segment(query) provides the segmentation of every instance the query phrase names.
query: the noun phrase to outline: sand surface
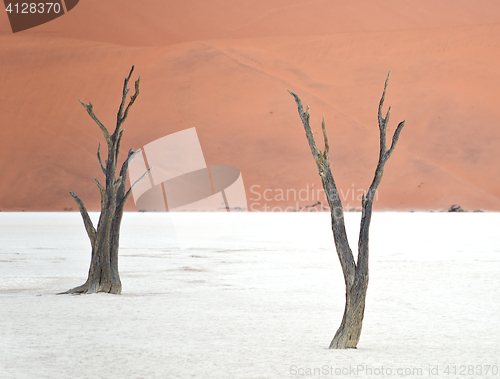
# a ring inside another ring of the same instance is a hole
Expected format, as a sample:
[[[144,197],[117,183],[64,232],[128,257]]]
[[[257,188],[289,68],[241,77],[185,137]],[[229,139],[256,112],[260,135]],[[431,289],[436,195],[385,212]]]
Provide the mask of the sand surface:
[[[123,290],[122,296],[101,294],[74,296],[54,294],[83,283],[88,269],[90,247],[77,213],[0,213],[0,378],[245,378],[348,377],[389,378],[498,378],[500,365],[499,316],[500,261],[499,214],[399,213],[374,213],[371,233],[370,279],[363,330],[357,350],[335,351],[327,348],[341,320],[345,298],[343,278],[334,248],[327,214],[183,214],[191,227],[190,246],[181,250],[170,226],[169,213],[135,213],[124,215],[120,256],[120,268]],[[346,224],[352,247],[356,245],[359,214],[346,214]],[[218,236],[217,240],[205,237],[207,220]]]
[[[286,90],[294,90],[311,108],[311,119],[317,134],[324,113],[330,138],[332,169],[342,191],[367,189],[371,181],[378,154],[377,108],[387,72],[393,70],[385,106],[393,104],[391,130],[403,119],[408,120],[397,149],[387,166],[375,208],[381,210],[444,209],[455,203],[466,209],[500,210],[499,150],[500,48],[500,4],[494,0],[466,1],[326,1],[271,0],[261,1],[164,1],[152,0],[136,2],[84,0],[65,16],[35,28],[12,35],[5,12],[0,15],[0,210],[60,211],[76,207],[68,192],[75,191],[92,210],[99,209],[99,195],[92,179],[101,175],[95,155],[99,142],[104,143],[101,132],[76,100],[92,101],[96,113],[110,129],[115,121],[122,83],[132,64],[141,78],[141,94],[129,117],[122,146],[135,149],[176,131],[196,126],[207,164],[230,164],[241,169],[249,203],[254,209],[298,207],[315,203],[309,196],[306,200],[276,199],[258,202],[256,192],[309,188],[321,186],[293,100]],[[358,200],[345,201],[352,207],[359,207]]]

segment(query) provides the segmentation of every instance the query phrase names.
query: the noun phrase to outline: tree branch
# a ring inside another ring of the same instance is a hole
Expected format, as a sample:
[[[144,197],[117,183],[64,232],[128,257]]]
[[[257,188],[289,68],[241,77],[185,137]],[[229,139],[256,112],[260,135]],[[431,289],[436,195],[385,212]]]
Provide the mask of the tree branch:
[[[102,185],[96,177],[95,180],[95,181],[101,193],[102,196],[104,194],[106,189]]]
[[[79,99],[78,100],[87,111],[90,116],[96,123],[102,131],[104,135],[105,139],[108,144],[110,143],[110,135],[107,129],[100,121],[95,115],[93,111],[93,106],[89,101],[88,105],[84,103]]]
[[[382,109],[385,98],[387,86],[388,86],[389,76],[390,78],[391,71],[389,71],[388,75],[385,82],[383,93],[381,99],[379,103],[378,112],[378,118],[379,126],[384,124],[384,119],[382,116]]]
[[[142,152],[142,149],[138,149],[138,150],[134,152],[133,149],[130,149],[128,153],[128,157],[127,158],[124,162],[121,170],[127,169],[129,164],[134,160],[136,156]]]
[[[132,184],[125,195],[124,194],[122,201],[121,199],[121,203],[125,203],[132,192],[133,188],[150,172],[153,167],[150,167],[140,178],[136,180],[134,184]]]
[[[93,249],[95,244],[96,238],[96,231],[86,209],[83,202],[82,201],[74,192],[70,192],[71,195],[75,200],[79,207],[80,212],[84,222],[84,225],[88,235],[91,242],[92,249]]]
[[[386,131],[391,109],[390,106],[384,119],[382,116],[382,110],[391,71],[389,71],[379,105],[378,112],[378,118],[380,133],[380,151],[378,163],[375,172],[374,177],[367,194],[363,194],[362,205],[362,215],[358,245],[358,262],[356,275],[360,277],[368,275],[368,259],[369,251],[368,247],[369,233],[369,227],[371,219],[373,203],[375,195],[382,178],[385,165],[395,148],[401,132],[405,124],[405,121],[400,122],[394,133],[390,149],[386,151]]]
[[[129,75],[126,79],[125,79],[121,105],[117,117],[117,125],[115,130],[115,134],[119,132],[128,115],[129,110],[134,103],[139,94],[140,77],[136,80],[135,85],[135,93],[130,98],[129,103],[123,113],[123,109],[129,89],[127,86],[134,68],[133,65]]]
[[[117,191],[121,184],[123,180],[123,177],[121,176],[119,176],[116,180],[114,184],[113,185],[113,189]]]
[[[123,129],[119,131],[118,135],[114,134],[113,133],[112,139],[114,139],[115,147],[115,149],[111,151],[114,152],[112,159],[113,162],[115,162],[114,166],[115,168],[115,174],[116,172],[116,167],[120,149],[121,143],[122,138],[125,130]]]
[[[123,128],[119,133],[117,138],[116,151],[116,157],[120,156],[119,155],[121,143],[122,138],[125,130]]]
[[[325,126],[325,119],[323,114],[322,123],[322,128],[324,140],[325,145],[324,156],[325,160],[328,160],[329,158],[329,146],[328,139]]]
[[[128,76],[125,78],[123,88],[122,99],[117,116],[117,125],[119,125],[121,120],[123,116],[123,110],[125,105],[126,99],[126,97],[129,91],[128,84],[135,67],[133,64]]]
[[[311,128],[309,124],[309,106],[304,113],[301,100],[297,95],[290,91],[288,91],[294,98],[298,108],[300,118],[301,118],[312,153],[317,165],[320,177],[322,178],[323,187],[329,203],[331,213],[332,227],[336,249],[342,269],[346,286],[351,287],[355,278],[356,264],[349,245],[346,234],[342,203],[331,171],[328,154],[329,150],[329,145],[324,122],[322,123],[323,135],[325,142],[325,152],[323,153],[317,148]]]
[[[117,192],[116,202],[118,207],[125,194],[125,189],[127,174],[128,166],[129,164],[137,154],[138,153],[140,153],[141,149],[134,153],[133,149],[131,148],[128,153],[127,157],[123,163],[120,171],[119,176],[123,178],[120,186]]]
[[[391,146],[389,150],[387,151],[386,156],[386,160],[388,160],[395,148],[399,138],[399,136],[402,130],[405,125],[405,120],[403,120],[403,121],[399,123],[397,128],[394,133],[392,140]]]
[[[106,170],[103,165],[101,160],[100,153],[100,142],[98,147],[97,154],[97,155],[100,166],[102,171],[105,176],[106,176]],[[107,165],[107,160],[105,162]]]
[[[291,91],[288,91],[294,98],[298,108],[299,115],[302,121],[306,134],[309,145],[314,158],[317,163],[321,154],[319,150],[316,145],[312,130],[311,129],[309,123],[309,106],[306,112],[304,112],[301,100],[296,94]]]
[[[389,107],[385,118],[382,117],[382,109],[391,72],[390,70],[386,79],[378,110],[378,115],[380,134],[380,149],[379,160],[375,172],[374,178],[371,184],[367,196],[367,198],[372,204],[374,195],[380,183],[382,176],[385,164],[395,148],[401,132],[405,124],[405,121],[400,122],[393,136],[391,147],[387,152],[386,147],[386,131],[391,109],[391,107]]]
[[[135,101],[138,95],[139,95],[139,92],[140,76],[135,83],[135,91],[134,95],[132,95],[128,105],[127,104],[127,108],[125,110],[123,117],[121,121],[121,125],[125,121],[128,115],[129,110]]]

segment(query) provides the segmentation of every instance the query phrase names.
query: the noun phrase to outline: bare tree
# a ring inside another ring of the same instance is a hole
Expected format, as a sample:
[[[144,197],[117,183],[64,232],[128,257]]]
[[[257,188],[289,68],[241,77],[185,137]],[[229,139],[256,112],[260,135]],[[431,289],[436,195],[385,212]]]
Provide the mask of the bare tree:
[[[342,322],[329,347],[331,349],[356,348],[360,337],[362,326],[368,282],[369,228],[372,212],[372,207],[377,189],[381,181],[385,164],[395,149],[399,136],[405,124],[405,121],[400,122],[393,135],[390,149],[386,148],[386,133],[391,107],[387,111],[385,119],[382,114],[382,109],[390,73],[388,74],[378,109],[378,121],[380,133],[380,149],[378,162],[373,180],[367,193],[363,192],[362,205],[362,214],[358,246],[358,254],[357,263],[354,259],[346,234],[342,204],[331,170],[329,160],[329,146],[323,117],[322,127],[325,146],[324,152],[317,148],[309,122],[309,108],[304,112],[300,98],[294,92],[289,91],[294,98],[298,107],[299,114],[305,129],[310,148],[315,159],[331,211],[332,229],[337,253],[342,267],[346,288],[346,302]]]
[[[96,177],[96,183],[101,195],[101,211],[97,229],[94,226],[83,202],[75,193],[70,192],[78,205],[92,247],[91,262],[87,280],[83,285],[62,293],[67,294],[104,292],[116,294],[120,294],[122,288],[118,268],[118,253],[120,228],[125,204],[134,186],[145,176],[147,172],[126,191],[126,177],[129,163],[141,150],[135,152],[131,148],[121,167],[118,177],[116,177],[120,144],[124,131],[122,127],[128,115],[130,109],[139,95],[139,89],[140,77],[135,83],[135,92],[130,98],[129,103],[125,106],[129,89],[128,84],[135,66],[132,66],[130,73],[125,79],[123,87],[122,100],[118,111],[116,125],[113,134],[109,133],[107,128],[102,124],[93,112],[93,106],[89,101],[88,105],[79,100],[79,101],[102,131],[108,147],[108,157],[105,163],[106,167],[103,166],[100,155],[100,143],[97,152],[97,157],[106,181],[104,187]]]

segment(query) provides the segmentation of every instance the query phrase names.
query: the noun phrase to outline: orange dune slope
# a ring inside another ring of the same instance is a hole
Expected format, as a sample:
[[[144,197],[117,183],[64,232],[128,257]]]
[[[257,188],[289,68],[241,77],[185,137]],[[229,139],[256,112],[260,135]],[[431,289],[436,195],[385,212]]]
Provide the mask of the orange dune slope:
[[[151,0],[136,2],[85,0],[61,18],[13,35],[5,14],[0,17],[0,209],[55,211],[76,208],[68,191],[75,191],[92,210],[99,209],[99,193],[92,179],[102,175],[95,155],[99,142],[103,143],[102,134],[76,99],[91,103],[104,124],[113,127],[124,77],[134,63],[141,80],[141,93],[130,114],[122,144],[124,150],[140,148],[153,140],[184,129],[196,127],[207,164],[229,164],[241,169],[251,210],[294,210],[324,199],[318,191],[321,185],[293,100],[286,90],[295,91],[311,108],[311,121],[321,147],[320,121],[324,113],[330,141],[332,168],[346,208],[360,207],[359,194],[370,185],[378,154],[377,109],[387,72],[392,69],[385,108],[392,104],[390,131],[403,119],[407,121],[397,148],[387,165],[374,209],[382,210],[439,210],[459,203],[464,209],[500,211],[500,129],[497,124],[500,117],[500,40],[500,6],[497,1],[444,1],[438,2],[382,1],[233,1],[179,2]],[[136,209],[130,200],[127,210]]]

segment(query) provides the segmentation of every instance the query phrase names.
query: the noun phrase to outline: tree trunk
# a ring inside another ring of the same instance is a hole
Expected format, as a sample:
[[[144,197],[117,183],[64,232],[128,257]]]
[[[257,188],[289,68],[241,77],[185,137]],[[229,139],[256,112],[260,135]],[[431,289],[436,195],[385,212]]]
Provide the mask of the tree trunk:
[[[122,98],[117,117],[117,122],[114,133],[110,135],[107,129],[94,114],[92,104],[85,104],[79,100],[86,110],[102,131],[108,147],[108,158],[105,162],[107,167],[103,166],[100,155],[100,144],[97,151],[97,157],[106,181],[104,187],[96,178],[95,181],[101,193],[101,211],[97,228],[96,230],[83,203],[78,196],[71,192],[70,193],[78,204],[92,248],[91,261],[87,281],[82,285],[64,292],[64,294],[105,292],[115,294],[120,294],[122,289],[118,267],[119,233],[125,203],[130,195],[133,187],[145,176],[147,172],[126,191],[125,189],[128,164],[141,150],[134,152],[131,148],[122,166],[118,178],[116,176],[118,159],[121,139],[124,131],[122,127],[128,115],[129,110],[135,101],[139,93],[140,77],[135,83],[135,93],[131,96],[128,104],[125,109],[126,98],[129,91],[128,84],[134,68],[133,66],[124,83]]]
[[[341,324],[334,337],[329,347],[330,349],[349,348],[356,348],[360,338],[364,313],[368,280],[362,280],[347,288],[346,289],[346,303],[343,318]]]
[[[384,119],[382,115],[382,109],[390,73],[389,72],[378,108],[378,119],[380,134],[380,144],[379,159],[373,180],[367,193],[363,193],[362,204],[362,214],[358,246],[358,258],[356,263],[349,245],[345,228],[343,209],[342,203],[331,171],[329,160],[329,145],[323,118],[322,128],[325,145],[324,153],[317,147],[314,138],[309,122],[309,105],[304,113],[301,100],[297,95],[289,91],[294,98],[298,107],[299,115],[303,124],[311,151],[316,162],[326,196],[330,207],[333,233],[336,249],[343,272],[346,289],[346,302],[342,322],[329,347],[330,349],[356,348],[360,338],[368,284],[368,255],[369,227],[371,219],[373,202],[379,185],[381,181],[385,165],[395,148],[400,134],[405,124],[405,120],[399,123],[393,135],[391,147],[387,150],[386,145],[386,132],[391,108],[390,106]]]

